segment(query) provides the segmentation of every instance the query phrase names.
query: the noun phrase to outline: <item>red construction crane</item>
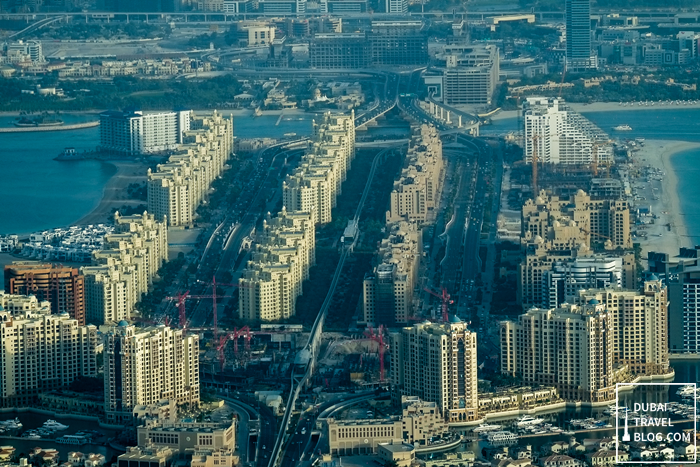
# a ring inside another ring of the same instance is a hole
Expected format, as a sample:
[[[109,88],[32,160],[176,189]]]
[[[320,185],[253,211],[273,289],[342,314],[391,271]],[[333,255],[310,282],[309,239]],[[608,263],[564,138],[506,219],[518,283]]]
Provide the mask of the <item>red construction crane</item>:
[[[442,304],[441,307],[441,317],[443,322],[448,322],[448,306],[454,303],[450,295],[447,291],[447,289],[443,287],[440,295],[433,291],[427,288],[424,288],[425,291],[436,297],[440,299]]]
[[[364,334],[367,338],[374,341],[378,343],[379,350],[380,374],[380,381],[384,382],[385,378],[384,357],[385,350],[389,347],[384,341],[384,336],[385,330],[384,325],[380,325],[376,333],[372,326],[368,326],[368,327]]]
[[[231,332],[227,333],[225,336],[221,336],[218,344],[217,345],[217,349],[221,371],[223,371],[225,363],[225,348],[229,340],[233,340],[234,346],[234,352],[238,355],[238,339],[242,336],[245,340],[245,346],[246,350],[250,350],[250,341],[252,337],[252,333],[248,326],[245,326],[240,329],[236,328]]]

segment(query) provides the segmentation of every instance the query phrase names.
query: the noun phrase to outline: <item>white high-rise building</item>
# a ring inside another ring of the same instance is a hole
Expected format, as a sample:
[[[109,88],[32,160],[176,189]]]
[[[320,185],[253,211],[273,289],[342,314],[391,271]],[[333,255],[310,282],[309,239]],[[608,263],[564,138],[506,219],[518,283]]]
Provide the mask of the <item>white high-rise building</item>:
[[[545,308],[554,308],[561,306],[564,302],[574,300],[579,290],[595,288],[623,287],[623,278],[626,274],[624,259],[620,257],[591,256],[572,258],[568,260],[558,260],[554,262],[549,270],[543,271],[542,276],[542,283],[543,296],[541,306]]]
[[[36,303],[36,298],[11,295],[0,296],[4,304],[11,304],[18,311],[13,312],[0,307],[0,407],[25,406],[33,401],[39,392],[67,386],[80,377],[94,377],[97,373],[96,351],[97,343],[97,330],[95,326],[81,326],[66,313],[52,314],[50,304],[45,302]]]
[[[397,14],[408,14],[408,0],[386,0],[386,13]]]
[[[140,405],[153,405],[164,399],[174,401],[178,404],[198,404],[200,396],[199,369],[199,341],[197,335],[185,335],[182,330],[169,328],[163,325],[154,328],[140,329],[122,321],[105,335],[104,350],[105,409],[108,421],[117,422],[133,419],[133,407]]]
[[[530,97],[523,105],[525,135],[524,140],[524,148],[526,163],[532,163],[533,157],[537,157],[538,164],[562,164],[591,165],[596,159],[599,165],[614,163],[612,142],[609,136],[598,127],[587,119],[567,106],[561,99],[542,97]]]
[[[146,113],[139,111],[129,112],[107,111],[100,114],[100,149],[107,152],[129,155],[138,155],[174,149],[178,144],[182,143],[183,133],[190,129],[190,117],[191,111],[163,112],[156,112]]]
[[[416,396],[426,401],[435,402],[448,422],[459,422],[477,419],[478,406],[476,334],[468,330],[466,323],[453,316],[449,323],[435,324],[427,322],[403,328],[398,332],[391,335],[391,364],[392,382],[396,396]]]

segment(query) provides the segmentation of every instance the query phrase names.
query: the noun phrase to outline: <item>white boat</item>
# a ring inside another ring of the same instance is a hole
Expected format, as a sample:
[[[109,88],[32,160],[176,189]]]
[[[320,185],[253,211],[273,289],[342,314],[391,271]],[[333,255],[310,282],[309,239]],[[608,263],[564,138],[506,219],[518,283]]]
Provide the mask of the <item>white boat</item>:
[[[488,441],[492,443],[506,442],[511,441],[515,441],[519,438],[517,434],[507,431],[498,431],[488,434]]]
[[[530,425],[534,425],[539,424],[544,422],[546,420],[537,418],[528,415],[524,415],[517,420],[516,424],[518,427],[522,427]]]
[[[613,127],[613,130],[618,131],[631,131],[632,129],[633,128],[628,125],[624,124],[625,125],[620,125]]]
[[[43,425],[43,427],[52,430],[65,430],[69,428],[69,426],[61,424],[54,420],[47,420]]]
[[[478,433],[483,433],[487,432],[494,431],[501,429],[503,427],[500,425],[493,425],[483,424],[473,430],[473,432]]]
[[[0,422],[0,426],[10,430],[18,429],[22,429],[23,425],[19,419],[15,418],[14,420],[9,420]]]
[[[696,390],[694,385],[687,385],[680,388],[677,392],[677,394],[683,396],[691,396],[695,393],[695,389]]]

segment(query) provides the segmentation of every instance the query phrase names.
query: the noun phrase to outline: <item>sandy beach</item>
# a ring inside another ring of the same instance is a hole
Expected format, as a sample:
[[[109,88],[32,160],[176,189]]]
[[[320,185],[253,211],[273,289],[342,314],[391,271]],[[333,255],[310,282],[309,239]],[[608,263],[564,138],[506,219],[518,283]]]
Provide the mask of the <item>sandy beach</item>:
[[[665,173],[663,181],[650,181],[646,183],[638,179],[633,179],[631,184],[638,186],[637,195],[647,199],[635,201],[638,206],[651,206],[651,212],[657,216],[653,224],[644,230],[647,234],[647,238],[639,238],[634,241],[639,242],[643,249],[642,257],[646,259],[646,252],[651,251],[667,253],[672,256],[677,256],[680,246],[689,246],[687,228],[681,210],[677,184],[678,179],[671,164],[672,157],[677,153],[691,149],[700,148],[700,143],[665,140],[646,140],[643,148],[634,154],[634,165],[639,166],[649,166],[660,169]],[[653,199],[654,195],[659,197],[658,201]]]
[[[694,104],[662,104],[657,102],[654,106],[650,105],[622,105],[617,102],[597,102],[589,104],[574,103],[566,102],[574,110],[581,113],[592,112],[627,111],[671,110],[694,109],[700,108],[700,103]],[[518,117],[518,110],[503,110],[490,117],[491,121],[496,121],[506,119]]]
[[[109,163],[113,165],[117,168],[117,172],[111,177],[105,186],[102,194],[102,198],[98,206],[89,213],[71,225],[84,225],[105,223],[114,208],[118,209],[125,205],[128,206],[137,206],[140,204],[146,204],[146,201],[129,199],[127,192],[128,185],[132,183],[136,183],[140,184],[146,181],[147,173],[147,165],[141,162],[121,161],[110,161]]]

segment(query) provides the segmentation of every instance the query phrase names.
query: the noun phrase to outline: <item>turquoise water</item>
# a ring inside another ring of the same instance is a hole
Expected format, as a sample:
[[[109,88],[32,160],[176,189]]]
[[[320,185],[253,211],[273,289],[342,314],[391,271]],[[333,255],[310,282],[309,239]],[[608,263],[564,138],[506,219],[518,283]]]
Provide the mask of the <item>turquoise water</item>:
[[[700,142],[700,109],[684,109],[648,110],[597,112],[580,112],[613,137],[677,140]],[[687,246],[691,246],[700,239],[700,160],[700,150],[695,149],[677,153],[671,159],[671,164],[678,179],[678,189],[681,194],[680,207],[685,217],[689,237]],[[493,125],[483,127],[482,134],[498,134],[518,130],[518,118],[511,118],[497,121]],[[623,132],[614,132],[612,127],[622,124],[630,125],[634,130]]]
[[[0,189],[4,195],[4,202],[0,203],[0,234],[19,233],[28,233],[45,229],[70,225],[91,211],[99,204],[105,184],[117,170],[113,165],[92,160],[82,161],[56,161],[52,160],[66,147],[73,146],[79,151],[94,149],[99,144],[99,129],[95,127],[83,130],[48,132],[16,133],[0,133]],[[286,133],[296,133],[301,136],[310,134],[312,116],[286,116],[276,125],[278,116],[262,116],[257,118],[245,117],[234,117],[234,134],[238,137],[281,137]],[[94,115],[62,115],[67,124],[97,119]],[[0,116],[0,127],[12,126],[13,117]]]

